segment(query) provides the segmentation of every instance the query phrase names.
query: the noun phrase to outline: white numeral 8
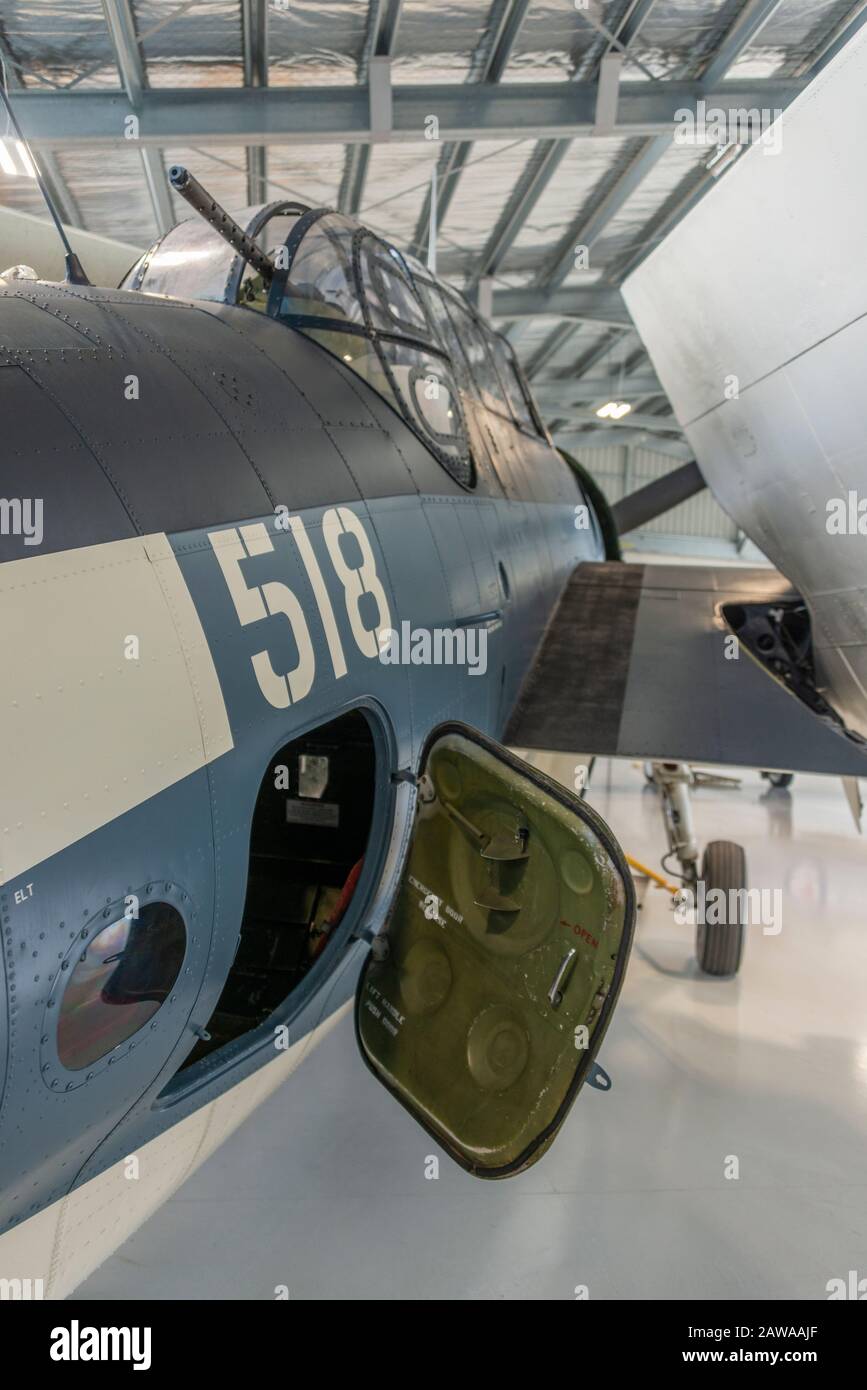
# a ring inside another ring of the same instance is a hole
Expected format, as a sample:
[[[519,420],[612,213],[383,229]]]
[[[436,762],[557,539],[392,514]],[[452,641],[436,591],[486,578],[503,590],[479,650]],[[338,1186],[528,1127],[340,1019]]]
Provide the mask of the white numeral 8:
[[[386,594],[377,573],[375,558],[363,525],[353,511],[345,507],[329,508],[323,518],[323,534],[334,569],[344,588],[347,613],[357,645],[365,657],[376,658],[379,653],[378,630],[391,628],[391,618]],[[361,551],[362,563],[357,569],[347,565],[338,540],[342,533],[355,536]],[[367,630],[363,623],[360,608],[360,600],[364,593],[372,594],[377,607],[377,624],[373,630]]]

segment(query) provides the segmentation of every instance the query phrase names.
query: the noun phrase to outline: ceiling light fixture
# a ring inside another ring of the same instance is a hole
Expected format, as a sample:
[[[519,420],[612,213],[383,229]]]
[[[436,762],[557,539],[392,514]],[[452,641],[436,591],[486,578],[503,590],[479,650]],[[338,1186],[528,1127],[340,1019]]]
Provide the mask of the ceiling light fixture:
[[[17,152],[25,173],[29,177],[36,179],[36,170],[33,163],[26,145],[20,139],[15,142]]]
[[[726,144],[721,144],[710,158],[705,162],[705,168],[715,178],[719,177],[739,156],[745,147],[737,142],[730,142]]]
[[[5,173],[12,176],[17,176],[19,172],[15,165],[8,150],[4,140],[0,138],[0,168]]]
[[[21,168],[16,165],[5,139],[0,138],[0,171],[15,178],[22,174],[35,180],[37,176],[37,172],[25,142],[18,140],[13,143],[19,159]]]
[[[598,418],[618,420],[630,412],[631,408],[631,404],[627,402],[609,401],[595,411]]]

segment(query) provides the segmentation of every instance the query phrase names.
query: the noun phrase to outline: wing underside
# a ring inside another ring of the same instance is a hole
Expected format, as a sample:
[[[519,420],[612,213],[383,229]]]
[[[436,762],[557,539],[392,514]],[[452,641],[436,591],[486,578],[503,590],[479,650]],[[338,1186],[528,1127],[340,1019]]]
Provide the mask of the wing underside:
[[[822,721],[772,677],[733,638],[721,611],[723,604],[766,603],[797,598],[788,581],[775,570],[728,567],[653,566],[608,562],[582,564],[576,569],[545,632],[506,729],[505,742],[522,748],[735,765],[857,776],[867,776],[867,754]]]

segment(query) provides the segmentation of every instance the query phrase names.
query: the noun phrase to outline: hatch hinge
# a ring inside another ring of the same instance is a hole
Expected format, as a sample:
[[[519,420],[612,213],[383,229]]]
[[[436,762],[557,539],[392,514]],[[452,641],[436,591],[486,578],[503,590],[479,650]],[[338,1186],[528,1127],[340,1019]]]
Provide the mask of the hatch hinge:
[[[394,784],[407,783],[413,786],[419,786],[419,780],[411,768],[403,768],[396,771],[391,774],[391,782]]]
[[[379,962],[387,959],[390,949],[387,933],[383,931],[376,932],[371,928],[363,928],[353,934],[351,941],[364,941],[370,945],[373,958]]]

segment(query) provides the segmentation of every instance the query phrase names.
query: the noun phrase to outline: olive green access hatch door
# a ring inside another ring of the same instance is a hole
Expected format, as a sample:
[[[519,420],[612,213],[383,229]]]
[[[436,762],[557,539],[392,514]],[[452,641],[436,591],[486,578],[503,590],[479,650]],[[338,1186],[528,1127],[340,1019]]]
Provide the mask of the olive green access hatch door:
[[[632,880],[618,844],[603,821],[588,805],[469,726],[449,723],[434,730],[422,755],[415,824],[406,863],[386,929],[387,949],[372,952],[363,969],[356,998],[356,1030],[362,1053],[371,1070],[455,1159],[477,1176],[502,1177],[521,1171],[538,1159],[553,1140],[591,1066],[619,992],[632,938],[635,910]]]

